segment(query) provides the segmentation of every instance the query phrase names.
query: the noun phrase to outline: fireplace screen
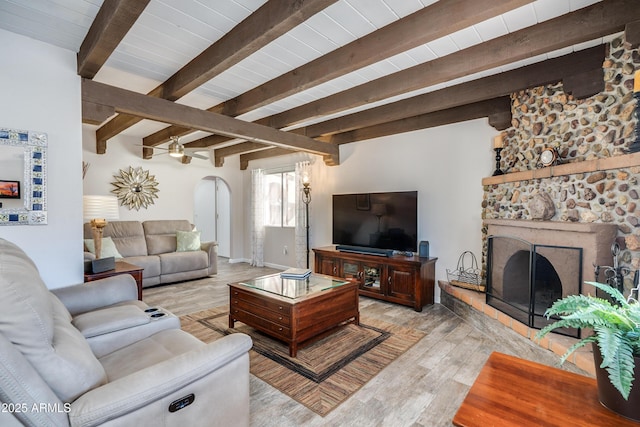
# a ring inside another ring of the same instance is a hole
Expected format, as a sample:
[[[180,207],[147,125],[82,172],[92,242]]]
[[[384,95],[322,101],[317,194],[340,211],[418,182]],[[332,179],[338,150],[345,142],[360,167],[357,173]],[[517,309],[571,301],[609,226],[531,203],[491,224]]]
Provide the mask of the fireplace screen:
[[[552,322],[553,318],[548,320],[543,316],[545,311],[557,300],[570,295],[577,295],[581,293],[582,273],[582,248],[542,245],[534,244],[518,238],[507,236],[489,236],[488,240],[487,291],[486,300],[488,304],[530,327],[539,329]],[[579,337],[579,331],[575,329],[565,328],[556,331],[570,336]]]

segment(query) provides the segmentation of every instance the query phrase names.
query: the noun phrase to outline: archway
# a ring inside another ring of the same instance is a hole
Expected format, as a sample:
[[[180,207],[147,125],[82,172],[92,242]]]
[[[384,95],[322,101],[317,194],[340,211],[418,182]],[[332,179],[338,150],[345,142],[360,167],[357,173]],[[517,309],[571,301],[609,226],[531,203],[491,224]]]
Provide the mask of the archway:
[[[201,239],[204,241],[218,241],[218,255],[224,257],[230,257],[231,251],[231,211],[230,190],[228,185],[223,179],[213,176],[203,178],[196,186],[194,197],[194,222],[198,230],[201,230]]]

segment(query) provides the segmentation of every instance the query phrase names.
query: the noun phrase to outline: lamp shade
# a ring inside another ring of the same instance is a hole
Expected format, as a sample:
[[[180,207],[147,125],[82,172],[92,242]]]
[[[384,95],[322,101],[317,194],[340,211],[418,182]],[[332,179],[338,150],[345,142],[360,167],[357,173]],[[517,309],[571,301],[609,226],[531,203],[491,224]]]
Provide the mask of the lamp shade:
[[[108,220],[115,220],[119,219],[118,198],[115,196],[85,195],[83,198],[83,218],[86,220],[90,220],[98,218]]]

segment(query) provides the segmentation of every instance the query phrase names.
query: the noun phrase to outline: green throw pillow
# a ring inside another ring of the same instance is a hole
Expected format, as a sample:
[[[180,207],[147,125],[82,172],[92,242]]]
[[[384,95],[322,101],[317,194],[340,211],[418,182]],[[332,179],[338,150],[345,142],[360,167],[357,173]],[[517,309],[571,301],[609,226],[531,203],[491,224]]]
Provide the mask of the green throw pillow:
[[[118,251],[111,237],[102,238],[101,258],[112,257],[119,258],[123,258],[121,254]],[[84,243],[88,251],[95,255],[94,239],[84,239]]]
[[[194,251],[200,250],[201,245],[200,238],[201,235],[200,231],[192,231],[188,232],[182,231],[176,231],[177,245],[177,252]]]

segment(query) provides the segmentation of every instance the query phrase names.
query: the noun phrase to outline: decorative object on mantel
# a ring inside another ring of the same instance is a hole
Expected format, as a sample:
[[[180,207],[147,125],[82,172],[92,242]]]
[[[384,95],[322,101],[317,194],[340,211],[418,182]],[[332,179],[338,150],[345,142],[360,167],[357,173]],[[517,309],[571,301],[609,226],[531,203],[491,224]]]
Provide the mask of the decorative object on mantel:
[[[640,421],[640,385],[634,382],[640,370],[640,304],[637,299],[638,293],[639,272],[635,271],[634,288],[627,299],[616,289],[606,284],[594,282],[585,282],[608,294],[613,302],[590,295],[572,295],[556,301],[545,313],[545,317],[557,316],[561,319],[547,326],[536,334],[536,339],[540,339],[557,327],[592,328],[595,333],[582,339],[569,348],[560,361],[565,361],[571,353],[591,342],[593,348],[599,399],[603,406],[627,418]]]
[[[47,133],[5,128],[0,128],[0,170],[3,174],[2,178],[6,178],[18,183],[21,191],[21,198],[3,203],[5,205],[0,207],[0,225],[47,225],[46,157],[48,140]],[[17,169],[11,174],[14,165]]]
[[[546,221],[551,220],[554,216],[556,211],[554,203],[550,195],[545,191],[540,191],[532,196],[529,202],[528,207],[532,220],[542,220]]]
[[[504,140],[505,136],[503,132],[499,135],[493,138],[493,148],[497,154],[495,158],[496,162],[495,170],[493,176],[503,175],[504,173],[500,168],[501,152],[504,147]]]
[[[456,269],[452,271],[448,269],[446,270],[449,283],[455,286],[482,292],[486,292],[486,286],[483,282],[481,276],[481,270],[479,269],[477,260],[474,254],[470,251],[464,251],[459,257]],[[465,259],[468,255],[471,263],[465,266]]]
[[[153,198],[158,198],[158,183],[155,179],[155,175],[150,175],[148,170],[144,170],[140,167],[134,168],[130,166],[128,171],[120,170],[119,175],[114,175],[117,181],[110,183],[117,188],[110,191],[116,195],[122,206],[126,206],[130,209],[134,209],[139,210],[141,206],[146,209],[150,205],[154,203]]]
[[[560,155],[556,147],[546,147],[541,153],[539,157],[539,162],[537,166],[540,167],[554,166],[559,164]]]

